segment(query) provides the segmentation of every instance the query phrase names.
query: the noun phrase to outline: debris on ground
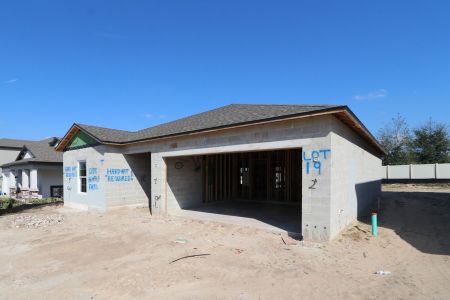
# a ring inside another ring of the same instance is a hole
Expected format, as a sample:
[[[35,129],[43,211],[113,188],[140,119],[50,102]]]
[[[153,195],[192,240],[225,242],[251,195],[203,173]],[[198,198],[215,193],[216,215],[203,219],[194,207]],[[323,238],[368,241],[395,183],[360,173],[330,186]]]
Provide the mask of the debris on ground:
[[[324,249],[325,247],[325,245],[321,243],[308,241],[303,241],[303,240],[298,242],[298,245],[304,249]]]
[[[170,262],[169,264],[171,264],[180,260],[188,258],[197,257],[207,256],[212,255],[207,253],[205,254],[201,254],[189,255],[181,257]]]
[[[46,227],[54,225],[63,223],[65,217],[61,214],[52,214],[50,215],[41,216],[37,215],[21,215],[15,218],[13,222],[13,226],[17,228],[22,227],[33,228]]]
[[[177,237],[174,242],[176,243],[185,244],[187,243],[187,239],[179,237]]]
[[[370,233],[367,231],[362,229],[358,226],[352,226],[344,231],[341,235],[347,238],[347,237],[352,239],[352,240],[357,242],[363,240],[363,239],[370,240]]]
[[[283,238],[283,235],[280,235],[282,242],[286,245],[297,245],[298,243],[298,241],[293,238],[292,238],[288,236],[284,236]]]
[[[360,228],[358,225],[356,225],[353,227],[359,231],[364,232],[362,233],[366,233],[369,232],[365,230]]]
[[[389,271],[384,270],[380,270],[374,273],[374,274],[383,276],[384,275],[389,275],[392,273]]]

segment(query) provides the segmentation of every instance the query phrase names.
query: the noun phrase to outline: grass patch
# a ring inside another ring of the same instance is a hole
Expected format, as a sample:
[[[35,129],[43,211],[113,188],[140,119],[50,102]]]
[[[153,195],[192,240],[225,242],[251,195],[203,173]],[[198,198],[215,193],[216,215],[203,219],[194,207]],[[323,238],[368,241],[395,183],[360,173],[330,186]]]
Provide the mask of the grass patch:
[[[32,204],[45,204],[52,203],[63,202],[63,199],[59,198],[43,198],[41,199],[33,199],[29,202]]]
[[[0,197],[0,215],[17,212],[27,209],[48,204],[63,203],[63,199],[59,198],[50,198],[34,199],[30,199],[27,203],[7,197]]]
[[[0,197],[0,210],[8,209],[12,207],[13,205],[14,200],[8,197]]]

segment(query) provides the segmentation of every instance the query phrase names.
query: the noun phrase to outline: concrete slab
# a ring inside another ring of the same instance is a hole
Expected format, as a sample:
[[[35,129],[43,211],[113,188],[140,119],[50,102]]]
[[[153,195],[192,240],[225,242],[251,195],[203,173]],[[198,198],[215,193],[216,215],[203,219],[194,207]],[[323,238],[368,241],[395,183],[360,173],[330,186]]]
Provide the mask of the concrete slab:
[[[288,233],[292,235],[299,235],[301,231],[301,205],[287,205],[257,202],[239,201],[224,201],[205,204],[198,206],[170,212],[171,215],[203,220],[220,222],[242,226],[252,227],[267,230],[278,232]]]

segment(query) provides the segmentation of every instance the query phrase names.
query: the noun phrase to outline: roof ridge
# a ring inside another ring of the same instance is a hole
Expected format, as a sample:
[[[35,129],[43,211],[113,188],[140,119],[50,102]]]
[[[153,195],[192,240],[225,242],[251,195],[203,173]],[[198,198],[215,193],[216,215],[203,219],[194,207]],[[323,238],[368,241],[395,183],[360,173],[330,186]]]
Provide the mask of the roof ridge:
[[[309,106],[307,107],[316,106],[321,106],[336,107],[343,106],[345,105],[335,104],[288,104],[290,103],[282,104],[275,104],[257,103],[233,103],[229,105],[238,105],[257,106],[304,106],[302,107]],[[227,106],[222,106],[225,107]]]
[[[120,131],[130,133],[134,133],[137,131],[131,131],[119,129],[115,129],[113,128],[100,126],[94,125],[85,124],[77,123],[73,123],[76,125],[82,127],[91,127],[101,129],[105,129],[109,130]]]

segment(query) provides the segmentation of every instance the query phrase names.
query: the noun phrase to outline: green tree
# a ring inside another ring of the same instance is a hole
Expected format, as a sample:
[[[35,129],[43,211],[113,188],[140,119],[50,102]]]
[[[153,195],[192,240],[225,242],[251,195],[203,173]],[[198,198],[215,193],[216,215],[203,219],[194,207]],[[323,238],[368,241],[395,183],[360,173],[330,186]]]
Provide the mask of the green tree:
[[[443,163],[450,162],[449,152],[450,146],[450,139],[447,125],[441,123],[437,123],[430,120],[428,123],[414,130],[414,136],[413,146],[416,163]]]
[[[383,159],[383,165],[389,165],[408,164],[412,163],[413,159],[412,155],[411,146],[412,137],[411,132],[406,121],[399,113],[396,117],[392,118],[391,122],[387,124],[379,130],[378,134],[378,138],[380,143],[386,151],[387,155]]]

